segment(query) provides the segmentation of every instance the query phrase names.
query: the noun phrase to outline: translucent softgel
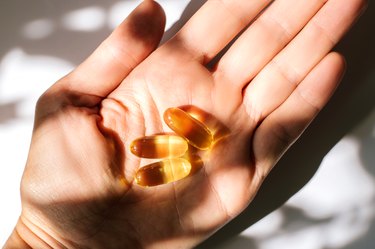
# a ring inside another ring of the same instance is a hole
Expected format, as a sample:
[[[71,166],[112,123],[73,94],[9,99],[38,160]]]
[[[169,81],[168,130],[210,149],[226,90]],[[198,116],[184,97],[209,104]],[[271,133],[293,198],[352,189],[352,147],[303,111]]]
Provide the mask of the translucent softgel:
[[[168,183],[177,181],[184,178],[190,174],[191,169],[191,165],[189,161],[185,159],[181,158],[171,158],[167,159],[141,167],[137,172],[135,178],[137,184],[143,186],[154,186]]]
[[[131,152],[135,155],[142,158],[164,158],[179,157],[185,154],[188,148],[188,144],[186,140],[180,136],[172,135],[155,135],[153,136],[148,136],[139,138],[135,140],[131,143],[130,148]]]
[[[183,137],[193,146],[201,150],[206,150],[210,148],[213,142],[213,138],[212,134],[208,128],[203,124],[199,121],[184,111],[178,108],[170,108],[165,111],[164,116],[164,120],[167,125],[178,135]]]

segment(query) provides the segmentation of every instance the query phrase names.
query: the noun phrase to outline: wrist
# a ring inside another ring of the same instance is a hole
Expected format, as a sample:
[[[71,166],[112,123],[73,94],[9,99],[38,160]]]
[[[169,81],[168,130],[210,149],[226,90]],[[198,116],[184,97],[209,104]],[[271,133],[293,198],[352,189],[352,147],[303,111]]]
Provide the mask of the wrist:
[[[11,249],[16,248],[23,249],[27,249],[31,248],[23,239],[18,232],[16,228],[12,231],[12,232],[5,244],[3,248],[4,249]]]
[[[4,249],[14,249],[12,248],[27,249],[32,248],[24,239],[22,235],[21,236],[20,231],[21,229],[21,234],[23,230],[20,224],[20,221],[18,221],[16,226],[13,230],[11,234],[6,242],[4,246]]]
[[[39,249],[48,248],[58,248],[62,246],[55,247],[51,245],[56,244],[54,243],[47,243],[48,239],[42,238],[41,234],[36,231],[32,231],[36,229],[31,229],[30,226],[26,225],[22,218],[20,217],[12,233],[6,242],[4,246],[4,249],[13,249],[15,248],[20,249],[41,248]]]

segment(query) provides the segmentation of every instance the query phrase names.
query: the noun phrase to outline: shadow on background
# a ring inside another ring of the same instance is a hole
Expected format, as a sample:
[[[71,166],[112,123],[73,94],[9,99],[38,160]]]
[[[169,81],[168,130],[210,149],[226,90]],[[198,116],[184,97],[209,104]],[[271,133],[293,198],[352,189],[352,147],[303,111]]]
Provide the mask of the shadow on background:
[[[69,12],[93,6],[108,11],[119,0],[107,0],[105,1],[99,0],[66,1],[52,0],[47,1],[43,0],[26,1],[22,0],[11,0],[7,1],[0,1],[0,31],[1,35],[0,44],[0,61],[11,49],[20,48],[27,54],[32,55],[47,55],[53,57],[60,58],[76,65],[85,59],[111,31],[107,24],[90,32],[85,32],[70,30],[64,27],[61,22],[65,15]],[[38,20],[53,25],[49,34],[38,39],[33,39],[29,38],[22,33],[26,25]],[[23,100],[18,100],[8,103],[4,103],[0,101],[0,124],[19,118],[17,114],[17,109]]]
[[[373,176],[375,177],[375,163],[374,161],[375,157],[374,152],[375,154],[375,109],[372,113],[372,114],[365,124],[365,126],[361,129],[355,134],[361,142],[360,147],[360,154],[364,168]],[[375,85],[375,80],[374,83]]]
[[[43,0],[25,1],[21,0],[13,0],[11,1],[0,1],[1,32],[2,36],[0,46],[0,59],[10,49],[16,47],[21,47],[26,53],[30,54],[47,55],[59,58],[77,64],[87,57],[92,51],[111,31],[107,25],[103,25],[102,27],[91,32],[84,32],[65,29],[61,24],[61,21],[65,14],[78,9],[82,9],[88,7],[97,7],[101,8],[105,11],[109,11],[112,6],[119,0],[107,0],[105,1],[99,0],[64,1],[54,0],[47,1]],[[20,32],[24,29],[25,25],[35,20],[48,20],[53,26],[53,30],[49,35],[39,39],[29,39]]]
[[[360,143],[360,157],[363,166],[366,171],[374,178],[375,178],[375,124],[375,108],[370,117],[366,121],[354,134]],[[362,249],[373,248],[375,244],[375,222],[373,221],[368,229],[367,233],[361,238],[342,248],[344,249]],[[373,206],[375,206],[375,199],[372,199]],[[372,77],[373,81],[372,81],[375,85],[375,77]],[[374,76],[375,72],[372,72]]]

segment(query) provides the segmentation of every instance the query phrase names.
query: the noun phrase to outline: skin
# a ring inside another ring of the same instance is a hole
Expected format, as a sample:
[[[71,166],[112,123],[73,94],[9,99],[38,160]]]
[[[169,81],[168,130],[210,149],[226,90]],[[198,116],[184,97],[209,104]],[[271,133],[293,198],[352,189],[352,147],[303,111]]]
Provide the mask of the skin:
[[[365,5],[364,0],[331,0],[275,1],[252,22],[270,1],[221,0],[207,2],[173,38],[157,48],[164,30],[165,18],[161,7],[153,1],[144,1],[98,48],[92,55],[72,72],[60,80],[42,95],[37,104],[34,129],[29,155],[21,184],[22,210],[18,223],[4,248],[188,248],[198,244],[246,208],[256,194],[262,182],[281,156],[298,137],[329,100],[343,75],[345,65],[343,57],[331,50],[362,12]],[[138,137],[169,131],[163,120],[163,113],[168,108],[184,105],[196,106],[212,116],[228,129],[229,133],[204,154],[204,166],[193,175],[177,182],[150,188],[143,188],[134,183],[135,171],[147,162],[132,155],[129,150],[130,142]],[[216,63],[211,61],[243,28],[247,28]]]

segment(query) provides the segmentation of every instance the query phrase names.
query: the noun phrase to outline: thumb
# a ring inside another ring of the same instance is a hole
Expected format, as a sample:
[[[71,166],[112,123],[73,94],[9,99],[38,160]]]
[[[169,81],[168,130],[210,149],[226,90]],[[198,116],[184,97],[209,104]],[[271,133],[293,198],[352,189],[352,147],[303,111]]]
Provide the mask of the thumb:
[[[87,59],[72,72],[53,86],[57,89],[80,95],[89,95],[98,97],[97,101],[106,96],[118,86],[126,76],[158,46],[164,32],[165,22],[165,15],[163,10],[160,5],[153,1],[143,1],[113,32]]]

